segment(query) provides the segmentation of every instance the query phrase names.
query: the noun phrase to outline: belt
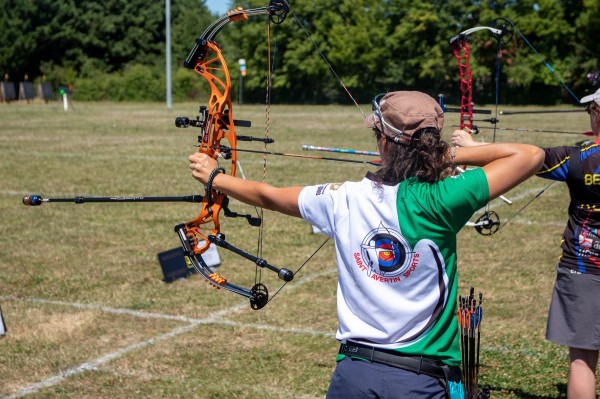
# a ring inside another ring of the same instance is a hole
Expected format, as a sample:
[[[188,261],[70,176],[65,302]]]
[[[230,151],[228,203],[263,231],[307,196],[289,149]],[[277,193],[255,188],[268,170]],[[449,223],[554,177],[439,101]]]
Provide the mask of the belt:
[[[382,349],[353,342],[349,342],[345,344],[341,344],[339,353],[351,357],[359,357],[374,363],[378,363],[410,371],[419,374],[425,374],[443,380],[460,381],[461,377],[460,368],[447,366],[438,361],[419,356],[404,356],[395,351]]]

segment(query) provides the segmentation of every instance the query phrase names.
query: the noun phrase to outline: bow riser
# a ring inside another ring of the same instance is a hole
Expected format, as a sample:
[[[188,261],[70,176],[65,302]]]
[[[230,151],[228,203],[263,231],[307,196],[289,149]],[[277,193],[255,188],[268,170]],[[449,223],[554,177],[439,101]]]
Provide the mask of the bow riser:
[[[186,234],[190,243],[191,244],[195,255],[199,255],[207,251],[210,245],[210,242],[207,236],[218,234],[220,230],[220,222],[218,216],[222,209],[222,205],[225,195],[221,193],[213,193],[209,194],[212,196],[212,203],[203,202],[201,211],[195,219],[189,222],[185,223]],[[212,226],[213,227],[206,227],[204,226]]]
[[[237,148],[237,137],[234,124],[234,120],[231,99],[231,83],[230,74],[218,45],[214,42],[206,42],[205,56],[209,54],[214,54],[213,58],[199,60],[194,69],[197,74],[201,76],[208,82],[211,95],[209,99],[207,116],[204,122],[202,135],[199,145],[199,151],[205,153],[216,159],[218,148],[222,139],[227,139],[229,148]],[[231,158],[231,169],[230,174],[235,176],[237,163],[237,155],[233,154]],[[218,77],[215,72],[220,73],[223,78]]]
[[[229,146],[236,147],[237,141],[232,106],[230,98],[231,92],[231,81],[229,72],[219,47],[215,42],[205,42],[201,53],[203,55],[194,68],[195,72],[206,80],[209,85],[211,93],[208,104],[208,110],[203,111],[202,134],[199,138],[199,152],[204,153],[213,158],[218,158],[218,150],[222,140],[227,140]],[[225,195],[212,190],[206,194],[200,213],[195,219],[185,224],[186,228],[186,234],[191,242],[194,254],[199,255],[205,252],[211,246],[207,235],[217,235],[220,230],[219,216],[225,199]],[[237,154],[233,153],[231,157],[230,174],[235,177],[237,164]]]
[[[459,68],[460,80],[461,103],[460,110],[460,129],[463,130],[466,128],[471,132],[477,133],[477,130],[473,124],[472,88],[472,74],[469,61],[470,55],[470,46],[465,36],[451,43],[451,47],[454,55],[457,60]]]

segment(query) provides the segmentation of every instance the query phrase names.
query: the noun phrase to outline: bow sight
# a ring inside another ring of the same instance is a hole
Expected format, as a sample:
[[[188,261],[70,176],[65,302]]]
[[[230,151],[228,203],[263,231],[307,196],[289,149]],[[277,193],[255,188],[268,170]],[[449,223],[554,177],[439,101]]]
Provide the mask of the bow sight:
[[[179,128],[197,127],[203,130],[208,127],[207,122],[209,123],[208,111],[206,106],[199,106],[199,113],[201,114],[194,119],[190,119],[189,117],[180,116],[175,118],[175,126]],[[237,135],[237,141],[255,141],[267,144],[275,143],[273,138],[265,138],[250,136]],[[251,127],[251,121],[234,119],[233,122],[233,126],[242,127]],[[226,129],[229,124],[229,113],[225,112],[221,117],[221,129]],[[198,136],[199,143],[202,136]]]

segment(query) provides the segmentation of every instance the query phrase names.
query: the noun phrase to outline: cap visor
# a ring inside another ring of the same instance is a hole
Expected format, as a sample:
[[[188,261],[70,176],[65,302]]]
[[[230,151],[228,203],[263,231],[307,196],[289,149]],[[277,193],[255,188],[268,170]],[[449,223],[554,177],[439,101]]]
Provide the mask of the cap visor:
[[[580,104],[582,104],[594,101],[595,93],[584,97],[580,99]]]
[[[371,114],[364,119],[364,126],[370,128],[372,128],[376,126],[375,119],[376,118],[375,114]]]

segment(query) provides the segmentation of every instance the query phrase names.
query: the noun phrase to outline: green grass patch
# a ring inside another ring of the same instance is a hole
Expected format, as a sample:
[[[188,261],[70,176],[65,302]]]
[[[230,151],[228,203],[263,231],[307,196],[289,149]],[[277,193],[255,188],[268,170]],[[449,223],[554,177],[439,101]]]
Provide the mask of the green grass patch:
[[[197,276],[165,285],[156,254],[179,245],[173,226],[197,217],[198,205],[182,203],[144,204],[47,204],[34,208],[21,205],[23,195],[41,194],[47,197],[100,196],[170,196],[200,194],[205,190],[190,176],[186,157],[195,150],[198,128],[176,129],[175,116],[195,117],[199,104],[178,103],[170,110],[157,103],[75,103],[67,113],[60,103],[0,104],[1,141],[0,230],[0,301],[9,332],[0,342],[0,396],[31,394],[35,398],[168,398],[322,398],[326,392],[338,347],[334,337],[338,322],[335,308],[336,278],[333,244],[329,242],[264,310],[254,311],[239,296],[212,288]],[[565,349],[544,340],[545,324],[568,201],[568,190],[557,182],[491,237],[480,236],[470,227],[459,233],[460,291],[465,294],[471,286],[484,294],[484,320],[482,325],[481,382],[492,387],[492,398],[564,398],[568,367]],[[235,118],[251,120],[254,125],[237,133],[262,137],[267,132],[276,140],[269,151],[347,158],[351,155],[302,152],[303,144],[375,151],[370,132],[362,127],[362,114],[353,106],[272,106],[267,120],[264,105],[235,106]],[[262,154],[238,154],[246,177],[280,185],[302,185],[360,179],[370,166],[269,156],[265,175]],[[303,221],[265,212],[263,256],[273,264],[296,270],[325,239]],[[579,131],[589,130],[587,113],[502,116],[501,127]],[[504,224],[549,183],[534,177],[505,195],[515,202],[511,207],[497,200],[490,204]],[[526,142],[543,146],[572,144],[586,137],[574,135],[504,130],[496,132],[495,140]],[[248,287],[254,283],[254,265],[222,249],[220,273],[231,281]],[[224,219],[221,230],[232,244],[254,252],[258,232],[241,220]],[[274,274],[263,270],[263,279],[273,294],[281,284]],[[448,138],[459,115],[447,114],[444,135]],[[242,213],[255,212],[252,208],[233,200],[230,207]],[[493,131],[484,127],[481,136],[492,142]],[[240,143],[240,147],[262,149],[259,143]]]

